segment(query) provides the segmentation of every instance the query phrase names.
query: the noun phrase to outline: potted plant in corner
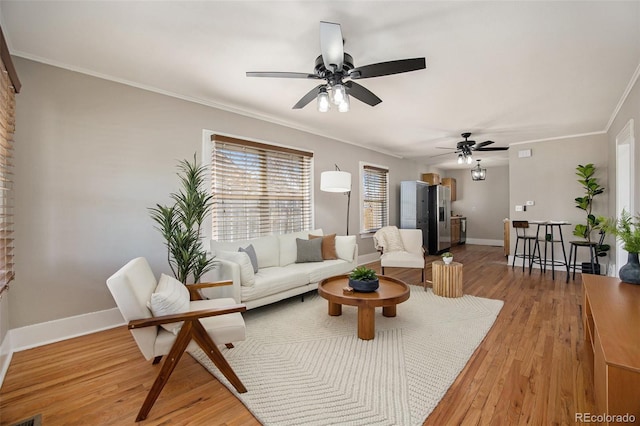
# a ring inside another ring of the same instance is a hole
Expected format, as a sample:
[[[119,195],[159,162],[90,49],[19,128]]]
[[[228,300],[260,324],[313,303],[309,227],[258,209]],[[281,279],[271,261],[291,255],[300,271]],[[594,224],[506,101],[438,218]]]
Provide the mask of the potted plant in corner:
[[[165,240],[168,262],[174,277],[186,285],[190,276],[195,284],[199,282],[202,275],[215,267],[215,260],[208,256],[201,243],[201,231],[202,225],[210,209],[212,197],[204,188],[206,172],[206,167],[202,166],[198,167],[195,154],[192,163],[184,159],[178,163],[179,176],[182,187],[178,192],[171,193],[170,197],[174,201],[173,205],[157,205],[149,209],[151,217],[156,223],[156,227],[161,233]]]
[[[353,288],[357,292],[372,292],[377,290],[379,286],[379,280],[374,270],[364,266],[360,266],[355,268],[349,275],[349,287]]]
[[[640,216],[632,217],[630,213],[623,209],[620,218],[599,219],[604,220],[603,228],[606,232],[610,233],[622,242],[624,250],[628,252],[628,260],[626,264],[619,269],[619,276],[622,281],[633,284],[640,284],[640,267],[638,254],[640,251]],[[622,259],[618,259],[618,263],[621,263]]]
[[[442,254],[442,259],[445,264],[448,265],[453,261],[453,254],[449,252],[446,252]]]
[[[575,198],[576,207],[586,212],[586,222],[582,224],[577,224],[574,229],[573,235],[584,239],[591,244],[593,231],[601,229],[601,220],[592,213],[594,198],[605,191],[605,188],[600,185],[595,175],[596,171],[594,164],[590,163],[586,165],[577,165],[575,174],[579,177],[578,181],[582,186],[584,190],[584,196]],[[600,257],[605,255],[609,249],[609,245],[596,243],[596,255]],[[592,273],[599,274],[599,264],[594,265],[596,270],[591,272],[591,262],[582,263],[582,271],[586,273]]]

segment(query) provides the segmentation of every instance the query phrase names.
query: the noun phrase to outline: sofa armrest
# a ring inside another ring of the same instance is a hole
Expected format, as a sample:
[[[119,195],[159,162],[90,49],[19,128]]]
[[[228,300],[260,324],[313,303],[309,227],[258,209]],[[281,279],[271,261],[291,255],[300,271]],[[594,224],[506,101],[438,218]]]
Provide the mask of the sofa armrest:
[[[203,275],[202,281],[207,282],[214,282],[219,281],[226,282],[223,287],[219,286],[198,289],[200,293],[205,299],[214,299],[224,297],[230,297],[234,299],[236,303],[241,303],[241,288],[240,265],[234,262],[224,259],[216,258],[218,265],[215,269],[210,271]]]

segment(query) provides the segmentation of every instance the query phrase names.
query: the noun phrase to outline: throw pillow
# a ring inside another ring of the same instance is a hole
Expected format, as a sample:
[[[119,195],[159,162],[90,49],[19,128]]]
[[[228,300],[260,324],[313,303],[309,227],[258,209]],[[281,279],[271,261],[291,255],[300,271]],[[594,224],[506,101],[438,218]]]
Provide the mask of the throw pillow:
[[[247,253],[245,252],[235,252],[219,250],[216,253],[216,257],[221,258],[219,259],[230,261],[238,264],[240,269],[240,280],[242,286],[251,287],[255,284],[255,278],[253,266]]]
[[[165,274],[162,274],[154,293],[152,293],[151,298],[147,305],[154,316],[161,316],[189,312],[190,302],[189,291],[181,282],[176,279]],[[161,327],[172,333],[177,335],[183,323],[179,322],[176,323],[162,324]]]
[[[309,234],[309,239],[322,238],[322,242],[321,246],[322,256],[324,260],[334,260],[338,258],[336,251],[336,243],[335,239],[337,234],[332,234],[324,236],[315,235]]]
[[[321,262],[323,261],[321,244],[322,246],[322,239],[312,239],[308,240],[304,239],[296,238],[297,256],[296,263],[317,262]]]
[[[390,252],[397,251],[404,251],[404,247],[402,239],[399,230],[396,226],[388,226],[384,228],[384,237],[386,244],[386,248],[385,246],[386,251]]]
[[[254,273],[258,273],[258,262],[256,253],[254,248],[252,244],[248,244],[250,245],[245,248],[240,247],[238,250],[240,252],[244,252],[248,255],[252,265]]]
[[[348,262],[354,262],[354,257],[356,242],[356,235],[349,235],[347,236],[337,236],[335,240],[336,242],[336,251],[338,258],[342,259]]]

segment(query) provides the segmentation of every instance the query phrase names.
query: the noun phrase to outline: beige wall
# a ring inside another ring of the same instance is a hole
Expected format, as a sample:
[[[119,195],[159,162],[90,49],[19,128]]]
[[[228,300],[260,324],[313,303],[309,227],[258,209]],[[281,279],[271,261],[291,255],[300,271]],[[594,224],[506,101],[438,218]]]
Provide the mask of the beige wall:
[[[485,181],[472,181],[470,169],[453,169],[444,171],[444,177],[451,177],[456,179],[457,189],[457,200],[452,203],[452,210],[456,215],[460,214],[467,217],[467,239],[478,240],[492,240],[503,241],[503,219],[509,215],[509,166],[487,167],[487,176]]]
[[[597,167],[596,176],[600,184],[605,188],[605,192],[594,200],[593,214],[609,215],[608,201],[612,193],[608,178],[608,159],[607,138],[605,134],[593,135],[525,144],[512,145],[509,150],[510,172],[510,194],[509,217],[513,220],[567,220],[573,225],[562,228],[565,241],[579,239],[572,236],[574,224],[586,222],[585,212],[575,207],[575,198],[584,195],[584,190],[577,180],[574,169],[580,164],[592,163]],[[527,212],[515,212],[515,205],[523,205],[527,201],[534,201],[535,205],[527,208]],[[533,156],[526,158],[518,158],[518,151],[531,149]],[[513,253],[515,241],[513,231],[512,234],[511,252]],[[569,245],[565,244],[567,256],[569,256]]]
[[[318,188],[321,171],[333,169],[334,163],[352,173],[354,190],[352,196],[350,229],[352,234],[358,231],[358,164],[362,161],[389,166],[392,200],[396,199],[398,182],[418,176],[419,170],[415,163],[255,119],[14,57],[23,86],[17,102],[17,122],[15,160],[16,218],[15,231],[16,279],[9,293],[9,326],[14,328],[115,307],[105,284],[105,279],[130,259],[139,256],[147,257],[155,273],[168,272],[161,236],[153,227],[147,208],[155,204],[168,202],[168,193],[177,189],[176,162],[201,152],[204,129],[311,150],[315,152],[315,225],[329,232],[345,233],[346,197],[339,194],[322,193]],[[372,242],[370,238],[358,240],[361,254],[375,253]],[[389,216],[392,223],[397,222],[398,209],[393,202]]]

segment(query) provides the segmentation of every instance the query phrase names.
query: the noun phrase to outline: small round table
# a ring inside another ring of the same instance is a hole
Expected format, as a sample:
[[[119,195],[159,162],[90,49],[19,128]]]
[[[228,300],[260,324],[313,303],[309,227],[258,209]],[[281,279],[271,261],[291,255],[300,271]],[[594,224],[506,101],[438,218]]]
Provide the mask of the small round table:
[[[342,305],[358,306],[358,337],[363,340],[373,340],[375,335],[375,307],[383,307],[383,317],[396,317],[396,305],[409,299],[410,293],[409,286],[401,280],[384,276],[379,276],[379,287],[376,291],[368,293],[353,292],[349,293],[344,293],[343,289],[349,286],[347,274],[328,278],[320,282],[318,289],[318,294],[328,300],[328,315],[333,316],[340,316],[342,312]]]
[[[434,261],[432,264],[432,275],[433,293],[438,296],[454,298],[461,297],[463,296],[463,265],[458,262],[452,262],[448,265],[441,261]]]

